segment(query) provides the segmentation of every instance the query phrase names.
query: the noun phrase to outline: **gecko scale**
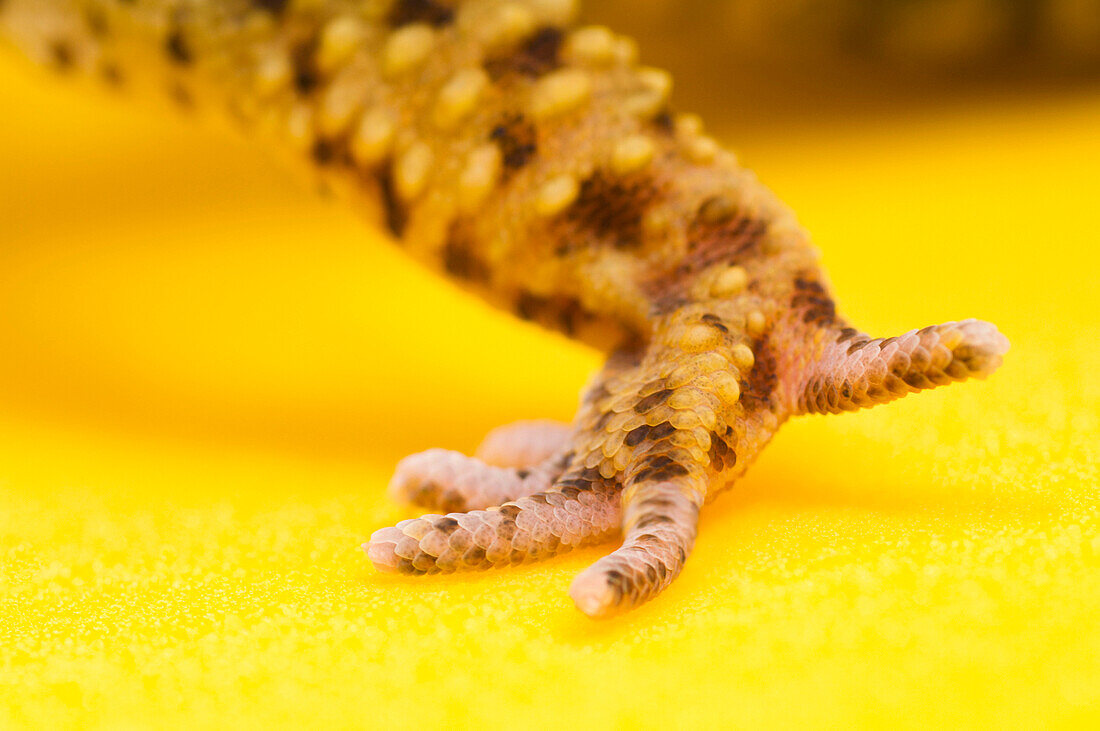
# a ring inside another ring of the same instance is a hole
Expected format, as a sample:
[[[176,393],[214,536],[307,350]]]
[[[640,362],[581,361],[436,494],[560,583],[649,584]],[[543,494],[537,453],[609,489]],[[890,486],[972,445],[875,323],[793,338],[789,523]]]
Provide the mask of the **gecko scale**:
[[[379,570],[424,575],[516,564],[621,535],[621,546],[577,576],[569,592],[580,611],[597,618],[634,607],[656,596],[680,573],[695,541],[700,508],[739,478],[786,418],[856,410],[955,381],[986,376],[998,367],[1009,343],[992,325],[974,319],[948,323],[875,339],[847,325],[837,312],[813,247],[791,212],[705,132],[698,117],[669,111],[670,75],[638,64],[635,43],[603,27],[577,26],[572,0],[0,0],[0,28],[28,54],[66,74],[94,75],[113,86],[169,96],[179,106],[218,109],[255,136],[276,137],[389,232],[410,255],[520,317],[564,333],[608,353],[607,364],[585,391],[574,424],[520,423],[491,433],[474,458],[437,449],[402,460],[391,483],[392,494],[434,512],[375,532],[364,548]]]

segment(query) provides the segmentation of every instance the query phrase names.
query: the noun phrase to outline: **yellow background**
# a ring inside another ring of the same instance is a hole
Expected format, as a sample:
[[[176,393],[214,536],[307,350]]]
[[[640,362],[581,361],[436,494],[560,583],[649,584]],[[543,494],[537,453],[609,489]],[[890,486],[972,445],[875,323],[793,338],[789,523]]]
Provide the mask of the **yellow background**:
[[[989,382],[953,387],[859,415],[789,423],[740,487],[707,510],[687,572],[658,600],[622,618],[596,624],[574,611],[565,594],[570,578],[608,547],[499,573],[416,580],[376,575],[357,546],[375,529],[414,514],[384,496],[387,473],[403,454],[436,445],[469,451],[491,426],[523,417],[569,417],[595,355],[492,312],[415,268],[341,208],[234,136],[61,85],[5,56],[0,74],[0,725],[223,726],[289,721],[307,725],[510,728],[532,723],[591,727],[983,724],[1014,725],[1100,723],[1100,506],[1097,466],[1100,408],[1097,270],[1100,256],[1100,93],[1072,90],[912,107],[861,117],[794,115],[785,123],[718,127],[814,232],[846,315],[870,332],[886,335],[940,321],[976,315],[996,322],[1014,343],[1002,370]]]

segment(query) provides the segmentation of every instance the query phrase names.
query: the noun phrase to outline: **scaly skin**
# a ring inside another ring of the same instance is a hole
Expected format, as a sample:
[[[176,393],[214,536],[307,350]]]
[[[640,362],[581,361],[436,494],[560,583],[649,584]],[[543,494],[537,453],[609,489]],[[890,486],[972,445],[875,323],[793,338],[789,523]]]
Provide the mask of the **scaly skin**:
[[[601,28],[574,28],[569,0],[360,0],[254,0],[0,0],[0,24],[28,53],[68,73],[83,70],[111,83],[165,94],[185,106],[221,109],[254,133],[274,133],[319,169],[330,184],[387,227],[407,252],[501,306],[607,351],[608,365],[591,383],[573,426],[527,425],[493,435],[482,451],[486,462],[437,450],[403,461],[392,484],[397,496],[440,512],[375,532],[365,549],[379,570],[424,574],[519,563],[622,534],[623,546],[578,576],[570,592],[580,610],[597,618],[653,598],[678,575],[694,543],[700,507],[739,478],[787,417],[856,409],[955,380],[986,376],[998,366],[1008,343],[990,324],[970,320],[877,341],[848,328],[837,315],[814,250],[788,210],[700,130],[698,119],[668,112],[669,77],[636,64],[633,43]]]

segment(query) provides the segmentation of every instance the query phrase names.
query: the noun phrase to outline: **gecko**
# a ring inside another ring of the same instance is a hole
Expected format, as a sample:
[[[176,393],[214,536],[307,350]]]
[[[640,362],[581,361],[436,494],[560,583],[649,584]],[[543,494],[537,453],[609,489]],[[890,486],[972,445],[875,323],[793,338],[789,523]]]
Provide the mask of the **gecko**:
[[[640,63],[636,42],[602,26],[582,25],[574,0],[0,0],[0,30],[28,55],[64,75],[80,75],[140,95],[160,95],[183,109],[211,111],[300,160],[414,258],[497,306],[607,353],[606,363],[585,388],[573,423],[523,422],[492,431],[474,456],[436,449],[401,460],[389,488],[392,496],[431,512],[375,531],[363,548],[379,571],[424,575],[521,564],[589,544],[618,540],[618,547],[576,576],[568,592],[579,611],[596,619],[629,610],[657,596],[680,574],[696,540],[701,507],[736,483],[783,423],[792,416],[855,411],[953,382],[988,376],[1000,365],[1009,342],[992,324],[969,318],[882,338],[866,335],[839,315],[815,248],[791,211],[706,131],[698,116],[672,111],[670,74]]]

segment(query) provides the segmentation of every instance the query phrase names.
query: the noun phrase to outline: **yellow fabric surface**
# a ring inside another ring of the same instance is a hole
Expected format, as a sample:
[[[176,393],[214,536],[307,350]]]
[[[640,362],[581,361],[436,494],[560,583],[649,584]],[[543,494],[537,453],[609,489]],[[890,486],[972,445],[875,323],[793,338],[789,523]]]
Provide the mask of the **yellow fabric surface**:
[[[594,548],[516,570],[418,580],[374,574],[357,546],[375,529],[414,514],[384,496],[387,473],[402,454],[437,445],[470,451],[490,427],[518,418],[570,417],[579,388],[598,361],[592,353],[489,311],[403,260],[342,207],[328,204],[245,142],[171,117],[57,86],[5,57],[0,68],[0,229],[0,725],[229,727],[280,722],[332,727],[772,727],[788,725],[1094,725],[1100,722],[1100,380],[1097,273],[1100,258],[1100,93],[966,104],[922,114],[755,131],[738,140],[744,160],[796,208],[821,247],[844,313],[876,335],[973,315],[996,322],[1014,343],[1003,369],[988,382],[955,386],[853,416],[801,419],[787,425],[742,485],[704,512],[699,542],[683,576],[660,599],[626,616],[596,624],[575,611],[564,593],[572,576],[611,547]]]

